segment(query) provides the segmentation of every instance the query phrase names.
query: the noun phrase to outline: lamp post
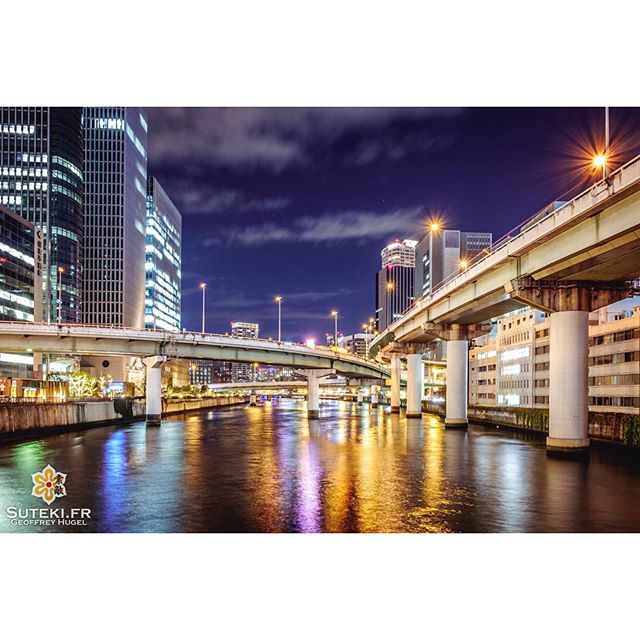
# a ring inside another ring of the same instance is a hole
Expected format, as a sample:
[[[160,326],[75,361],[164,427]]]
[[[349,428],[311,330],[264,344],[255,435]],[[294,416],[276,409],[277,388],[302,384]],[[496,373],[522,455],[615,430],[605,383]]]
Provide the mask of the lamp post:
[[[61,322],[62,308],[61,301],[61,292],[62,288],[61,284],[62,274],[64,273],[64,269],[61,265],[57,269],[58,274],[57,291],[57,321],[59,325]]]
[[[275,299],[278,305],[278,342],[281,342],[281,308],[282,296],[276,296]]]
[[[203,282],[199,284],[202,291],[202,332],[204,335],[205,331],[205,301],[206,287],[207,287],[206,283]]]
[[[602,178],[604,181],[607,177],[607,165],[609,150],[609,107],[605,107],[604,142],[604,151],[595,155],[592,160],[593,166],[597,169],[602,169]]]
[[[334,319],[334,347],[337,348],[338,324],[338,312],[337,310],[333,310],[332,312],[331,310],[331,315]]]
[[[393,312],[391,308],[392,304],[392,293],[394,289],[394,284],[392,280],[387,280],[386,285],[386,302],[387,312],[386,325],[387,327],[392,323],[393,319]]]

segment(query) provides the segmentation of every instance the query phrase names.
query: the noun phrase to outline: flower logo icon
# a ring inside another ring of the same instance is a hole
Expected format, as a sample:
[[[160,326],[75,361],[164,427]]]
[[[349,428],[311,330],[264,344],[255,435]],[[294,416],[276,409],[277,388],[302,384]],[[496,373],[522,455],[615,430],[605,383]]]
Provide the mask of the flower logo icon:
[[[42,471],[32,474],[32,478],[34,485],[31,496],[40,497],[49,505],[57,498],[67,495],[64,484],[66,480],[66,474],[57,472],[51,465],[47,465]]]

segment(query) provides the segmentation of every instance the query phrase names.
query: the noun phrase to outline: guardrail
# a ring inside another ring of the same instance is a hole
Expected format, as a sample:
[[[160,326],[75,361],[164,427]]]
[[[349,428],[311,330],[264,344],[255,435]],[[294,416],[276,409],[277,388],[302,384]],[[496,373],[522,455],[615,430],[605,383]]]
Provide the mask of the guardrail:
[[[307,355],[319,353],[328,357],[358,364],[377,367],[386,371],[386,367],[372,359],[363,357],[352,353],[344,353],[337,351],[335,347],[326,347],[319,345],[311,347],[302,343],[243,337],[226,334],[206,333],[183,330],[179,331],[171,331],[110,325],[84,324],[64,324],[40,322],[28,322],[0,321],[0,334],[2,327],[10,327],[18,332],[33,330],[45,335],[65,335],[65,329],[67,334],[84,335],[88,337],[99,335],[114,337],[114,332],[122,332],[123,336],[158,341],[165,343],[213,341],[227,343],[232,346],[240,342],[248,347],[263,348],[279,351],[291,351]]]

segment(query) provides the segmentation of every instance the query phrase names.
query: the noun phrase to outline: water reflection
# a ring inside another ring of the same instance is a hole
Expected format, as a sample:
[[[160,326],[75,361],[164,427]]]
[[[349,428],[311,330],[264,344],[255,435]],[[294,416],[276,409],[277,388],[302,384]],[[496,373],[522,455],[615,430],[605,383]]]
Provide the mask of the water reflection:
[[[547,458],[543,440],[475,426],[467,432],[447,431],[435,415],[412,421],[383,409],[343,402],[322,402],[320,420],[307,420],[304,402],[285,400],[258,407],[236,407],[186,416],[184,421],[168,421],[159,428],[148,428],[142,423],[51,437],[32,442],[0,447],[0,531],[12,531],[5,515],[6,506],[41,507],[31,495],[30,475],[49,463],[68,474],[66,505],[92,508],[93,517],[87,529],[92,531],[363,532],[551,531],[640,531],[640,474],[637,455],[611,447],[595,447],[589,461],[571,462]]]

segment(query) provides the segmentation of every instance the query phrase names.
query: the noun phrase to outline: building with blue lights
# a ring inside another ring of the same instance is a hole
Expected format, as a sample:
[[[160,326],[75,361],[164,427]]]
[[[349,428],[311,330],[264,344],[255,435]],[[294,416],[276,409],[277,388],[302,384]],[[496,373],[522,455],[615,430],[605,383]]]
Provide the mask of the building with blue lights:
[[[43,311],[42,298],[38,293],[42,292],[42,282],[44,271],[43,234],[36,226],[0,204],[0,321],[9,321],[26,322],[41,321]],[[33,354],[20,354],[0,353],[0,377],[31,377],[34,365],[39,365],[34,360]]]
[[[145,266],[146,280],[145,313],[145,327],[150,328],[168,330],[180,330],[181,323],[181,214],[156,179],[149,176],[147,183],[146,250]]]
[[[81,322],[82,286],[83,211],[84,186],[82,109],[58,107],[0,107],[0,202],[40,229],[45,238],[44,269],[41,289],[43,300],[43,318],[50,321]]]

